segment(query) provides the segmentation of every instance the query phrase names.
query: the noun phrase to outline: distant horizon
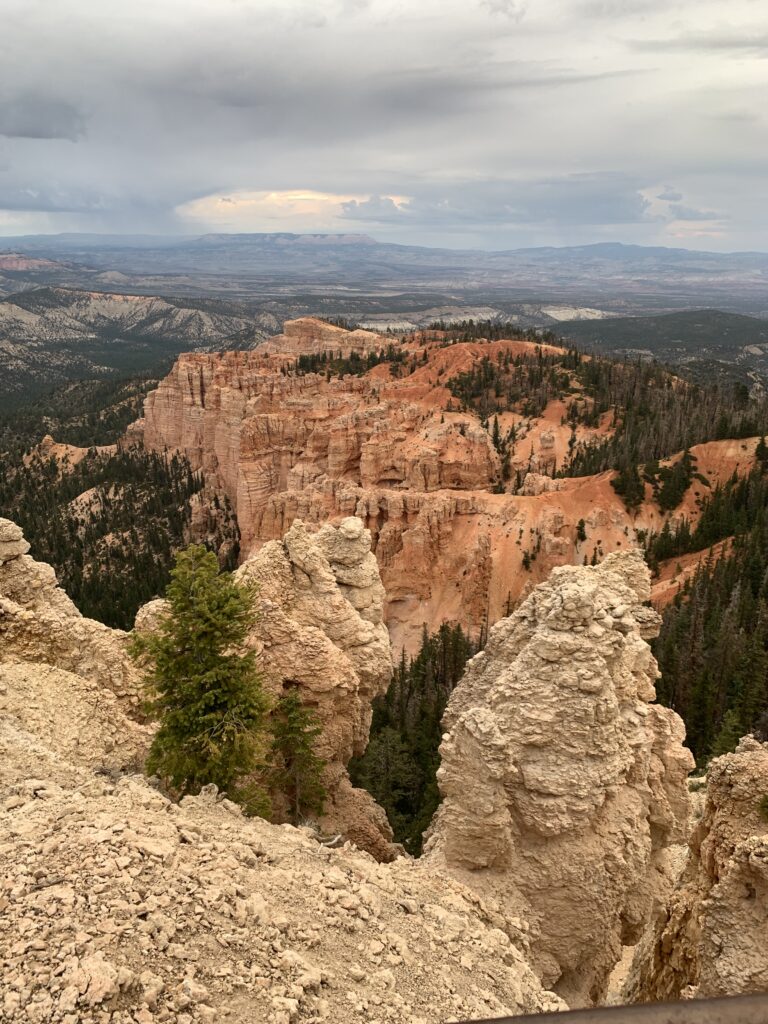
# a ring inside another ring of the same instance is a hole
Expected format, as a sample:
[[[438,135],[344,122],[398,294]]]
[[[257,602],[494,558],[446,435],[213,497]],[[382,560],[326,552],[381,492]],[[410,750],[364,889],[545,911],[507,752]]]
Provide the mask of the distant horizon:
[[[688,252],[725,256],[749,255],[768,256],[768,249],[720,249],[699,247],[690,245],[668,245],[657,243],[643,243],[618,240],[606,240],[556,245],[552,244],[524,245],[495,248],[484,246],[429,244],[410,241],[397,241],[390,238],[382,239],[369,232],[308,230],[304,231],[226,231],[126,232],[114,231],[41,231],[12,234],[0,233],[0,254],[8,254],[14,251],[5,247],[2,243],[49,239],[92,239],[166,241],[203,239],[209,237],[234,237],[345,238],[365,240],[371,244],[389,245],[438,251],[500,253],[545,250],[569,250],[618,248]]]

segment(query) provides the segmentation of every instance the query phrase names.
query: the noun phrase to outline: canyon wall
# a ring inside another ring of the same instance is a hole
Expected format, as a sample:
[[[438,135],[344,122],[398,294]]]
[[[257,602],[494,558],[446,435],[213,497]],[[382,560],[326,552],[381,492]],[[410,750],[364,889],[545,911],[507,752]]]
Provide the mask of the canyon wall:
[[[684,841],[688,814],[687,774],[693,766],[692,754],[683,747],[684,725],[675,712],[652,703],[658,670],[647,640],[658,632],[659,617],[646,603],[650,595],[649,572],[639,553],[613,554],[597,567],[558,567],[511,616],[492,626],[485,650],[473,658],[447,704],[438,780],[443,801],[429,830],[425,859],[529,923],[533,963],[544,985],[555,990],[573,1007],[603,1000],[608,979],[625,946],[635,944],[671,883],[668,848]]]
[[[517,434],[509,472],[521,481],[520,494],[499,493],[501,462],[490,433],[472,412],[460,412],[446,382],[489,357],[531,355],[538,346],[522,341],[450,344],[399,344],[409,364],[375,366],[361,377],[294,372],[297,355],[321,351],[366,353],[387,346],[392,339],[367,332],[349,332],[310,318],[289,324],[285,333],[256,351],[183,355],[145,403],[145,416],[128,433],[151,449],[181,449],[215,489],[225,492],[236,510],[245,555],[282,536],[297,517],[314,526],[356,515],[370,531],[387,595],[384,614],[396,649],[417,646],[424,622],[433,629],[446,620],[458,621],[474,633],[503,616],[556,565],[583,563],[635,545],[637,529],[659,529],[664,517],[650,500],[631,516],[610,484],[612,474],[554,481],[540,469],[564,463],[572,437],[564,401],[552,401],[538,418],[505,413],[499,417],[502,435],[514,427]],[[698,445],[699,470],[713,485],[751,463],[756,441]],[[703,486],[696,481],[676,514],[695,519]],[[576,442],[603,435],[608,428],[577,426]]]

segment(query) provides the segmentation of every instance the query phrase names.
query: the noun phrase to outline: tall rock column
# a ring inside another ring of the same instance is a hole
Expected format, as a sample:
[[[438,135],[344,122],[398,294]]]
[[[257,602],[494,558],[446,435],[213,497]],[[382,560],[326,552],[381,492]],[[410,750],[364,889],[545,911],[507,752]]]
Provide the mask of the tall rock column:
[[[600,1001],[623,945],[635,944],[672,879],[666,865],[667,847],[683,842],[688,812],[687,775],[694,761],[683,745],[684,725],[674,712],[653,704],[658,668],[646,640],[657,633],[660,618],[646,603],[650,596],[650,575],[639,553],[613,554],[597,567],[557,567],[512,616],[494,625],[485,651],[473,658],[447,706],[438,780],[444,800],[430,828],[426,857],[486,897],[496,899],[505,915],[523,918],[530,923],[533,963],[543,981],[574,1007]]]

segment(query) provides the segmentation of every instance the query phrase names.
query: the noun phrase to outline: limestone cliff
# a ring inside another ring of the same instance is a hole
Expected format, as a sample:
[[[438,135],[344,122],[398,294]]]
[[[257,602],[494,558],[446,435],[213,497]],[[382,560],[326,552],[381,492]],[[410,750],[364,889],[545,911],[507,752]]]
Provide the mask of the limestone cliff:
[[[646,604],[650,593],[649,572],[638,552],[610,556],[598,567],[559,567],[512,615],[492,627],[486,650],[472,659],[447,708],[438,779],[443,799],[426,846],[426,860],[527,921],[531,927],[533,962],[545,985],[553,988],[572,1006],[602,1000],[609,973],[621,955],[622,945],[637,943],[655,902],[666,895],[665,850],[684,839],[688,810],[685,779],[694,761],[683,745],[684,725],[672,711],[652,704],[657,667],[646,640],[658,629],[659,617]]]
[[[649,934],[638,949],[624,996],[629,1001],[651,1001],[684,997],[708,997],[768,991],[768,745],[746,736],[734,753],[715,759],[708,768],[704,813],[691,834],[688,860],[680,880],[667,903],[660,910]]]
[[[289,687],[299,687],[303,702],[314,709],[323,727],[316,751],[326,761],[325,778],[328,798],[321,824],[325,831],[338,832],[381,860],[391,859],[397,852],[386,817],[367,792],[352,787],[345,769],[349,759],[367,746],[374,697],[386,691],[392,671],[389,637],[382,618],[384,594],[369,534],[359,519],[347,518],[336,528],[328,525],[313,535],[297,520],[281,540],[267,543],[237,570],[236,579],[257,586],[257,620],[248,642],[258,653],[258,662],[267,690],[275,701]],[[149,628],[164,608],[164,601],[154,601],[139,612],[136,625],[139,630]]]

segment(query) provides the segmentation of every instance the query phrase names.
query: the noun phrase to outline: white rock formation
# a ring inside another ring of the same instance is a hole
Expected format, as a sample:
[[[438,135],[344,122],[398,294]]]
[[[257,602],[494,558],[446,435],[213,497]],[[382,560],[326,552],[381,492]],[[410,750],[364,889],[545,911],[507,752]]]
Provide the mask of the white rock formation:
[[[691,836],[688,860],[679,882],[666,905],[660,911],[653,928],[638,949],[625,991],[627,1001],[649,1001],[690,997],[712,997],[768,991],[768,745],[746,736],[735,752],[716,759],[708,767],[705,809]]]
[[[126,652],[128,634],[83,617],[71,600],[57,584],[54,570],[48,564],[37,562],[28,555],[29,547],[19,527],[9,520],[0,519],[0,661],[15,660],[43,663],[66,670],[111,690],[126,703],[140,704],[139,673]]]
[[[655,901],[666,895],[665,848],[683,840],[688,811],[685,779],[694,761],[683,745],[683,722],[670,710],[651,704],[658,670],[646,640],[657,632],[659,617],[646,604],[650,595],[649,573],[639,553],[610,555],[599,567],[557,567],[513,615],[492,627],[486,650],[472,659],[447,708],[439,780],[443,801],[429,832],[427,859],[531,924],[533,961],[544,985],[555,989],[572,1007],[602,1000],[609,973],[626,945],[637,943]]]
[[[51,652],[46,652],[41,624],[52,616],[39,603],[27,606],[27,648],[43,661],[0,661],[0,1021],[71,1024],[215,1024],[293,1024],[336,1020],[340,1024],[426,1024],[563,1008],[561,1000],[543,988],[529,964],[525,931],[511,941],[503,918],[458,883],[406,858],[387,866],[349,846],[334,851],[320,844],[310,831],[243,818],[238,807],[208,791],[173,805],[139,776],[124,775],[134,753],[145,748],[152,731],[129,720],[107,686],[51,665],[59,655],[60,633],[53,631]],[[241,575],[261,582],[264,659],[274,683],[288,672],[318,698],[318,707],[341,716],[334,750],[348,750],[361,741],[367,713],[363,693],[385,684],[376,580],[371,580],[358,527],[348,522],[338,536],[327,532],[322,541],[348,576],[345,586],[355,588],[365,619],[342,596],[319,546],[299,526],[245,567]],[[25,558],[19,536],[5,532],[5,543],[16,545],[15,559]],[[340,538],[345,534],[362,556],[356,561]],[[63,618],[67,609],[47,585]],[[325,593],[331,610],[320,613]]]
[[[322,727],[316,750],[326,762],[325,779],[328,797],[321,827],[328,832],[339,832],[383,861],[398,854],[386,816],[366,791],[352,788],[346,770],[347,762],[367,746],[374,697],[386,691],[392,672],[389,636],[383,621],[384,594],[375,557],[371,552],[371,535],[358,518],[346,518],[338,528],[328,525],[311,535],[301,521],[295,521],[282,540],[268,542],[236,571],[236,579],[256,585],[258,619],[248,642],[256,651],[266,687],[275,700],[289,687],[299,687],[304,703],[315,709]],[[138,612],[136,628],[147,629],[166,605],[156,600]]]

